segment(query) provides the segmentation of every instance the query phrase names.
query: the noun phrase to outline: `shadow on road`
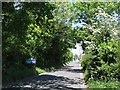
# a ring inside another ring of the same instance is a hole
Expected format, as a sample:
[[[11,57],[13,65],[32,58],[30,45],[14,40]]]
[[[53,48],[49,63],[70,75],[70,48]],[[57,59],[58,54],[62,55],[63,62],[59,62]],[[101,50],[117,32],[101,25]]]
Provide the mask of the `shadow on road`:
[[[81,67],[80,69],[79,62],[75,62],[75,61],[73,62],[66,66],[60,69],[54,70],[56,71],[41,74],[37,76],[31,77],[33,78],[23,80],[19,82],[16,82],[16,83],[5,86],[4,85],[2,90],[88,90],[83,87],[85,86],[81,86],[85,84],[83,79],[82,76],[83,71]]]
[[[83,73],[83,70],[81,69],[71,69],[73,70],[69,69],[67,70],[65,71],[67,71],[75,73]]]
[[[65,77],[52,75],[44,74],[45,75],[41,75],[37,77],[32,78],[31,80],[27,81],[20,82],[12,85],[6,86],[8,87],[3,87],[3,89],[1,90],[81,90],[81,89],[77,87],[78,88],[74,87],[69,87],[72,85],[77,84],[80,82],[78,81],[74,81],[76,80],[70,79]]]
[[[74,73],[83,73],[83,69],[81,68],[82,69],[78,68],[74,68],[74,66],[66,66],[60,70],[63,70]]]

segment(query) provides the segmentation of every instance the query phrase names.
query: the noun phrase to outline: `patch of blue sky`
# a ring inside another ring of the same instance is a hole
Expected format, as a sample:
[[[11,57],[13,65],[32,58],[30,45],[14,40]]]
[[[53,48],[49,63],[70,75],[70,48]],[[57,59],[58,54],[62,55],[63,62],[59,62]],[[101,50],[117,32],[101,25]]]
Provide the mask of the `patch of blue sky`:
[[[82,23],[76,22],[78,23],[72,23],[72,28],[79,27],[81,28],[82,27],[87,23],[83,22],[80,22]]]
[[[14,6],[16,10],[18,10],[22,7],[19,6],[20,2],[18,0],[14,0],[15,3]]]

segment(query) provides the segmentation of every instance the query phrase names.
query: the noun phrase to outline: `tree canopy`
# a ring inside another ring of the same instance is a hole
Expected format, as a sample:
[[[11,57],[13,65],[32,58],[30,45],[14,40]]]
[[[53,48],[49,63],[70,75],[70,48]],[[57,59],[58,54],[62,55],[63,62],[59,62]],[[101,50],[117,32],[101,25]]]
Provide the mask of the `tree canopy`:
[[[119,70],[120,62],[118,52],[119,52],[118,47],[118,20],[120,12],[119,7],[120,2],[69,2],[42,2],[2,2],[2,14],[4,18],[2,22],[3,31],[2,34],[3,38],[2,42],[3,50],[3,75],[7,73],[6,71],[11,67],[19,67],[19,69],[27,66],[25,62],[26,58],[35,58],[37,61],[36,66],[41,68],[45,68],[58,67],[62,66],[73,60],[73,55],[70,50],[70,48],[75,48],[76,43],[82,42],[82,47],[85,54],[82,61],[82,65],[86,75],[87,79],[94,77],[95,78],[104,78],[109,77],[116,78],[120,78],[120,68]]]

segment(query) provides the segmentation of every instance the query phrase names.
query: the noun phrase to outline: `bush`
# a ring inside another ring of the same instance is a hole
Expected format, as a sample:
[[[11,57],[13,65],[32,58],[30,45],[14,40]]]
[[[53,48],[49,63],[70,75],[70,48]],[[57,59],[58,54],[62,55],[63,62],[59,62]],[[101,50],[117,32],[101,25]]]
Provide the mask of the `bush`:
[[[94,51],[89,51],[88,54],[85,54],[82,59],[81,64],[83,68],[83,69],[85,72],[85,79],[87,80],[91,78],[98,79],[103,79],[103,80],[107,79],[109,80],[111,78],[119,78],[120,76],[119,72],[120,74],[119,64],[120,64],[119,60],[117,56],[118,52],[117,53],[118,49],[117,51],[118,47],[118,42],[116,41],[108,41],[110,42],[102,43],[99,45],[98,45],[97,49],[92,50]]]

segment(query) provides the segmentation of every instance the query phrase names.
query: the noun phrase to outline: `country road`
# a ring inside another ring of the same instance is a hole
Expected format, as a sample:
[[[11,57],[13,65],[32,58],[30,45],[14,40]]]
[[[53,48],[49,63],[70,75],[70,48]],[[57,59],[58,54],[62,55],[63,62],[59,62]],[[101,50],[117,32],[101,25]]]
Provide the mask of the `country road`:
[[[23,81],[15,83],[11,85],[5,86],[4,85],[3,90],[81,90],[81,89],[85,90],[87,87],[87,85],[85,85],[84,77],[83,76],[82,67],[80,65],[78,60],[74,61],[73,61],[69,64],[62,68],[52,72],[48,72],[40,74],[39,75]]]

